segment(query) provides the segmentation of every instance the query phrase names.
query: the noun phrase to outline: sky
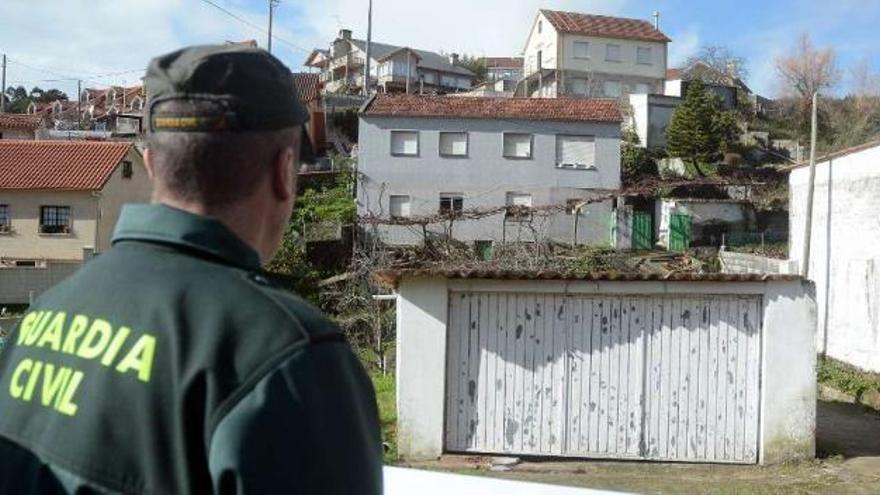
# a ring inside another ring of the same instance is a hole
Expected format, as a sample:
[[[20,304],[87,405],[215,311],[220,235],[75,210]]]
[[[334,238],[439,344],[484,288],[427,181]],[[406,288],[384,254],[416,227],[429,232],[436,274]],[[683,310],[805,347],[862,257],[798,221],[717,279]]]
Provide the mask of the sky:
[[[670,67],[677,66],[705,45],[723,45],[747,60],[748,84],[760,94],[775,96],[779,91],[774,65],[775,58],[789,50],[801,33],[809,33],[818,46],[835,48],[843,77],[838,93],[847,92],[849,67],[865,59],[880,72],[880,43],[875,32],[880,24],[880,0],[464,0],[423,1],[413,0],[373,0],[373,40],[429,50],[491,56],[515,56],[521,53],[528,30],[539,8],[650,19],[654,11],[660,12],[661,30],[674,41],[669,45]],[[0,53],[8,54],[7,85],[58,87],[73,96],[80,78],[85,88],[138,83],[150,58],[186,45],[253,39],[266,46],[268,17],[267,0],[0,0]],[[367,0],[281,0],[275,11],[273,52],[294,71],[303,70],[302,64],[312,47],[326,48],[340,28],[352,28],[355,37],[366,38]]]

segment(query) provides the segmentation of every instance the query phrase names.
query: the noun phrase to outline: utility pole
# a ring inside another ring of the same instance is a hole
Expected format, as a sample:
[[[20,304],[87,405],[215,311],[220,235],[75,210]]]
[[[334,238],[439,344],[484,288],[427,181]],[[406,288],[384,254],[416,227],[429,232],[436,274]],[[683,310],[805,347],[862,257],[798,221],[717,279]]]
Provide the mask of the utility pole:
[[[78,129],[82,131],[82,90],[81,86],[82,80],[77,80],[78,88],[77,94],[78,100]]]
[[[280,3],[280,0],[268,0],[269,13],[268,34],[267,46],[267,50],[270,54],[272,51],[272,37],[273,19],[273,15],[275,7]]]
[[[0,85],[0,113],[5,113],[6,85],[6,65],[7,65],[5,52],[2,56],[2,79],[2,85]]]
[[[365,63],[364,74],[363,91],[364,97],[369,95],[370,70],[371,44],[372,11],[372,0],[369,0],[368,7],[368,17],[367,36],[365,54]]]
[[[811,134],[809,169],[809,178],[807,194],[807,200],[805,217],[804,246],[802,258],[801,275],[806,278],[809,274],[809,267],[811,251],[811,242],[814,192],[815,184],[816,154],[817,128],[817,110],[818,92],[813,92],[812,99]]]

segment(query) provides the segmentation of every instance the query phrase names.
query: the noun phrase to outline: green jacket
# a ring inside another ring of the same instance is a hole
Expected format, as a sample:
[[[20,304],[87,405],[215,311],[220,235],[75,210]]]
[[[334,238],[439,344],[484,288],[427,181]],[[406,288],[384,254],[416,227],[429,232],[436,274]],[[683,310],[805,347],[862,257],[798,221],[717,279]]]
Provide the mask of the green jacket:
[[[257,254],[217,221],[160,205],[126,205],[116,229],[112,248],[86,264],[80,271],[39,297],[10,338],[0,359],[0,493],[339,493],[380,494],[382,489],[381,466],[382,451],[375,399],[371,382],[338,329],[308,303],[272,285],[261,273]]]

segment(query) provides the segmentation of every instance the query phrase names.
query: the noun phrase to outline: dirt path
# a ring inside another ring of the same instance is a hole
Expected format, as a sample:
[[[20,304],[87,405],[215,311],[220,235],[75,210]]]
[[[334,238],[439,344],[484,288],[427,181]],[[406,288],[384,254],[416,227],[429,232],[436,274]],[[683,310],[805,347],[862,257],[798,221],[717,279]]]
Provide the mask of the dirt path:
[[[745,466],[629,462],[559,461],[524,462],[505,472],[492,472],[487,469],[489,458],[461,456],[447,456],[437,462],[412,464],[416,467],[549,483],[654,494],[797,494],[880,495],[880,414],[856,405],[837,402],[819,402],[817,410],[817,450],[820,458],[814,461],[773,466]]]

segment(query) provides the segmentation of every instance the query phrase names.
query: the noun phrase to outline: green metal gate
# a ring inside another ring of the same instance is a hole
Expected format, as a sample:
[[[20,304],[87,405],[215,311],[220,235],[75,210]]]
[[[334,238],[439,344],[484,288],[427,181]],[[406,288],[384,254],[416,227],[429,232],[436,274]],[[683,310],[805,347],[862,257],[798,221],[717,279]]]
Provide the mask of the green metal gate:
[[[651,213],[642,211],[636,211],[633,213],[632,228],[632,249],[637,250],[650,250],[653,246],[653,229]]]
[[[682,252],[688,250],[691,242],[691,218],[688,214],[674,213],[670,217],[669,244],[669,251]]]

